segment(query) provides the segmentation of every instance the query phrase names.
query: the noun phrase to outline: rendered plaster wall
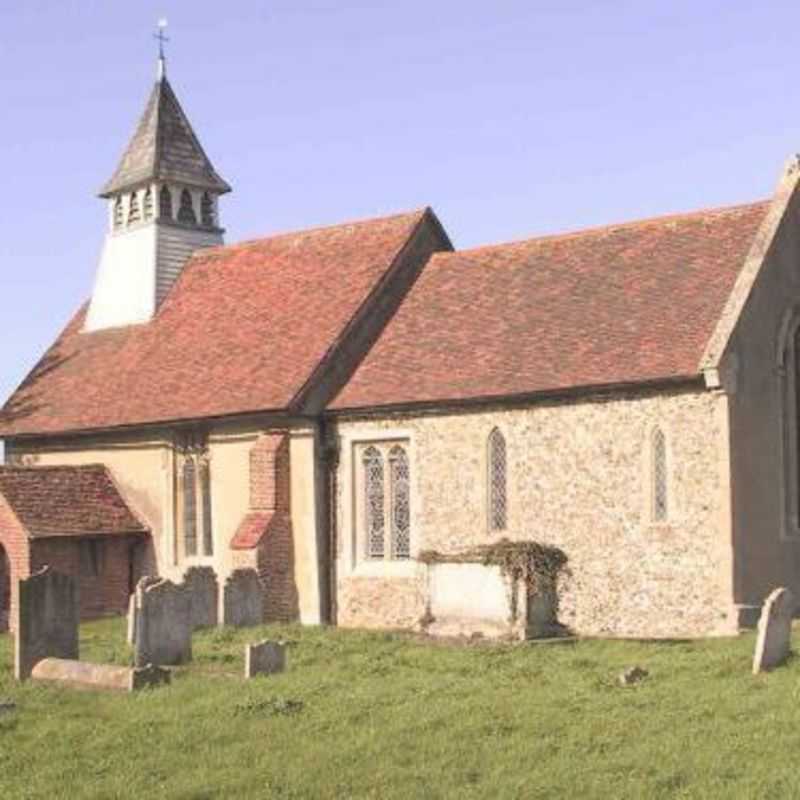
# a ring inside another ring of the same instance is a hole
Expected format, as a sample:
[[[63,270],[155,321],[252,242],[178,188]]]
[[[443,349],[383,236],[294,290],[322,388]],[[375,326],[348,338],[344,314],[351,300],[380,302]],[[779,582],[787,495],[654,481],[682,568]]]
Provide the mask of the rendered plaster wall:
[[[396,416],[379,420],[349,418],[338,421],[341,449],[337,481],[337,620],[342,625],[404,627],[416,624],[426,609],[426,567],[414,561],[414,554],[427,549],[450,553],[505,537],[557,545],[567,554],[571,575],[559,585],[559,621],[580,634],[634,636],[691,636],[734,632],[736,621],[732,600],[732,568],[726,395],[702,390],[687,390],[661,394],[621,396],[441,415]],[[387,440],[405,441],[411,464],[411,562],[367,562],[357,514],[359,451],[365,442]],[[503,534],[489,533],[487,518],[487,436],[497,426],[506,437],[508,473],[508,528]],[[652,522],[651,436],[656,424],[666,432],[668,445],[669,520],[665,523]],[[467,579],[463,592],[476,591]]]
[[[797,469],[791,465],[791,453],[798,439],[798,403],[792,392],[794,366],[791,348],[785,349],[800,318],[800,241],[797,230],[800,217],[800,199],[791,185],[781,188],[791,191],[774,239],[765,243],[764,260],[751,288],[729,343],[721,370],[724,389],[730,394],[731,422],[733,509],[735,553],[734,570],[734,600],[742,606],[742,622],[755,624],[760,606],[770,591],[783,585],[800,594],[800,526],[797,513],[799,484]]]

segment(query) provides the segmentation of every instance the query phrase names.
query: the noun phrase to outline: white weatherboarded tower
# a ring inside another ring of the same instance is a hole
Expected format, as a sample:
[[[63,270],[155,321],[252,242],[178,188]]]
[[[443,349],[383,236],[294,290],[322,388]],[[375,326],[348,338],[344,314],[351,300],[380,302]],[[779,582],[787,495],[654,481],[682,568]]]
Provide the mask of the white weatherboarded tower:
[[[109,227],[105,238],[95,285],[85,324],[86,331],[143,323],[152,318],[190,256],[196,249],[223,244],[223,231],[218,222],[218,196],[230,191],[230,186],[217,174],[199,142],[166,77],[163,56],[159,60],[158,77],[143,114],[114,174],[99,194],[109,203]]]

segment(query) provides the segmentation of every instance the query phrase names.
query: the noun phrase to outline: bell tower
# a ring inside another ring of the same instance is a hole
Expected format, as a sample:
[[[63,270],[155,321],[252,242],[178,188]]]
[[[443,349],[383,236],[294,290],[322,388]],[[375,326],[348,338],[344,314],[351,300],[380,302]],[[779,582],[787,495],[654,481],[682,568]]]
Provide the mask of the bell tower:
[[[108,225],[93,293],[85,323],[86,331],[144,323],[153,317],[191,255],[196,249],[223,244],[224,231],[219,222],[218,198],[232,189],[216,172],[198,140],[166,76],[163,31],[159,31],[160,49],[156,82],[133,135],[113,175],[98,194],[108,203]]]

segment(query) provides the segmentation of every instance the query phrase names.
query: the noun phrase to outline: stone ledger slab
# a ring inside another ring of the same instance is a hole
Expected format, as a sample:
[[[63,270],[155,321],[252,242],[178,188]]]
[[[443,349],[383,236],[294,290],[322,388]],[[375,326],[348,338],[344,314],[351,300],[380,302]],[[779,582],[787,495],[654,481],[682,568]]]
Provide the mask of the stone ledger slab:
[[[286,649],[284,643],[266,640],[258,643],[245,645],[245,678],[249,679],[261,674],[272,674],[284,672],[286,664]]]
[[[78,688],[115,690],[130,692],[170,683],[170,674],[167,670],[151,665],[141,668],[132,668],[120,666],[98,664],[58,658],[47,658],[38,662],[33,669],[31,677],[35,680],[54,682]]]
[[[77,582],[72,578],[45,566],[38,572],[18,582],[18,601],[15,612],[15,653],[14,672],[17,680],[27,680],[37,662],[47,657],[77,659],[79,654],[78,632],[79,622],[79,598]]]
[[[753,663],[753,673],[757,674],[771,669],[783,663],[789,656],[791,649],[791,628],[795,605],[795,599],[789,588],[781,587],[774,590],[765,601],[758,624],[758,631]]]

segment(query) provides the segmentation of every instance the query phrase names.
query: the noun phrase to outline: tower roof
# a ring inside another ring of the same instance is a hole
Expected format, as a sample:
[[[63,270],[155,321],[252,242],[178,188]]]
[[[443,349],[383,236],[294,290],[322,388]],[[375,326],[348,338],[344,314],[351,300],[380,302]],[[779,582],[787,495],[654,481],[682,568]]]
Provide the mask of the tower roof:
[[[212,190],[221,193],[229,192],[232,188],[218,175],[199,142],[166,76],[162,75],[157,81],[133,135],[113,175],[100,191],[100,197],[108,197],[119,191],[153,180],[173,181]]]

